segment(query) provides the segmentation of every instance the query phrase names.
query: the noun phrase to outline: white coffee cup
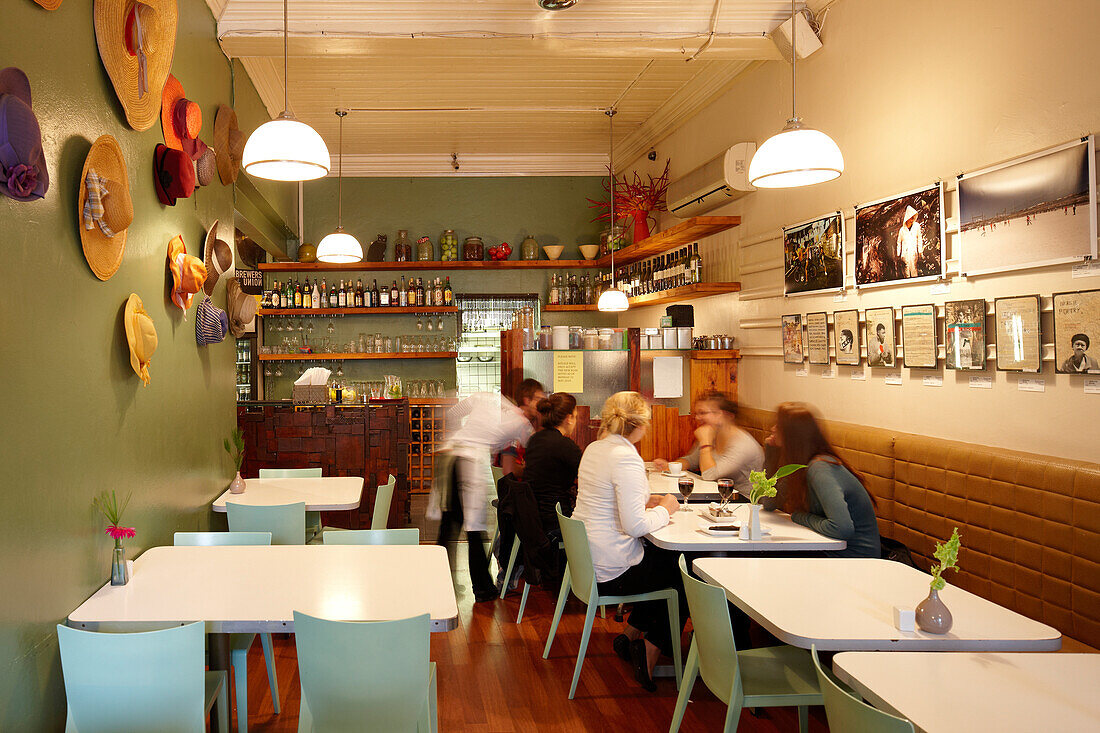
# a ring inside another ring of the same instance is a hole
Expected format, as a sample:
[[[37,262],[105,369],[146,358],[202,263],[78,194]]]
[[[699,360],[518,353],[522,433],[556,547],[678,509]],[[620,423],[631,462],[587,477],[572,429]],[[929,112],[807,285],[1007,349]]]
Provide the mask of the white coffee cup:
[[[668,470],[671,475],[678,476],[682,473],[683,465],[681,462],[668,462]]]

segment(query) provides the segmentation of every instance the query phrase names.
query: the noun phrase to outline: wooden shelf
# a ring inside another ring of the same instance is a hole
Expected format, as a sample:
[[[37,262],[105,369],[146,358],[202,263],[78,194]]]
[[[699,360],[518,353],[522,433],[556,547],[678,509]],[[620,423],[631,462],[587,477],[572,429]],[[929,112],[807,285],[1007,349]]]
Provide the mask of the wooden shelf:
[[[408,359],[454,359],[458,356],[457,352],[399,352],[395,353],[341,353],[281,354],[259,354],[259,361],[319,361],[352,360]]]
[[[432,398],[408,398],[409,404],[413,406],[449,406],[457,404],[459,400],[456,398],[444,398],[434,397]]]
[[[266,308],[258,310],[258,315],[265,316],[316,316],[339,315],[366,315],[370,314],[385,315],[412,314],[430,314],[457,313],[459,309],[455,306],[425,306],[403,307],[342,308],[308,309],[301,308],[285,309],[281,308],[277,309]]]
[[[740,282],[726,282],[724,283],[697,283],[655,293],[632,297],[628,299],[631,306],[651,306],[690,300],[719,294],[737,292],[741,289]]]
[[[579,305],[547,305],[543,306],[543,312],[565,312],[588,311],[594,311],[598,310],[597,305],[593,304],[583,304]]]
[[[258,264],[261,272],[310,272],[387,271],[437,271],[499,269],[595,269],[607,267],[598,260],[517,260],[496,261],[454,261],[364,262],[345,264],[285,262],[265,263]]]
[[[700,239],[740,225],[742,219],[738,216],[701,216],[690,218],[674,226],[615,252],[615,265],[625,265],[693,243]],[[600,257],[596,262],[600,267],[610,267],[611,256]]]
[[[735,349],[722,349],[720,350],[692,350],[690,359],[695,360],[713,360],[736,359],[740,358],[739,350]]]

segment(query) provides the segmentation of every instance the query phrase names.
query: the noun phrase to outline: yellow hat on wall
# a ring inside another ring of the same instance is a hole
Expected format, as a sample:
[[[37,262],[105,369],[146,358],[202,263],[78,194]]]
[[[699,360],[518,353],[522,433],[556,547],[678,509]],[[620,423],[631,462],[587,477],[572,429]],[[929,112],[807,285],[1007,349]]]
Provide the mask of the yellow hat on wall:
[[[150,383],[149,368],[151,358],[157,347],[158,341],[156,330],[151,318],[144,308],[141,299],[137,295],[132,293],[127,300],[124,311],[124,322],[126,336],[130,353],[131,366],[146,387]]]

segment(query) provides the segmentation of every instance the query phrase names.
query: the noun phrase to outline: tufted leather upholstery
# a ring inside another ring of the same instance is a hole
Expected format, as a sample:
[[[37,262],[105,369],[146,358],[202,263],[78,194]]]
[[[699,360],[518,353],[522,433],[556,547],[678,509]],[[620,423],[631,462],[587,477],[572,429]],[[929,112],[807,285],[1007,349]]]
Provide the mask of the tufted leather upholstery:
[[[876,500],[881,534],[908,545],[918,565],[928,569],[935,542],[945,540],[957,525],[963,538],[959,572],[948,577],[952,583],[1037,620],[1052,625],[1068,637],[1100,648],[1100,465],[823,420],[823,426],[840,454],[863,476]],[[762,442],[774,420],[774,412],[741,407],[738,423]]]

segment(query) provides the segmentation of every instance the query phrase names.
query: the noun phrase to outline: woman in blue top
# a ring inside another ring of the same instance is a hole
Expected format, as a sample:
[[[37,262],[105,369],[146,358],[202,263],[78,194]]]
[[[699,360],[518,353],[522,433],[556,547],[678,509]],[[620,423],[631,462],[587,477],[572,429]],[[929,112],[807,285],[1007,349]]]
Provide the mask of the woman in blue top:
[[[793,520],[825,536],[846,541],[846,550],[821,553],[830,557],[881,557],[881,547],[873,500],[862,480],[829,444],[812,412],[804,404],[788,402],[777,407],[777,420],[768,442],[778,448],[779,464],[803,464],[808,466],[807,470],[797,472],[787,478],[782,508],[791,514]]]

